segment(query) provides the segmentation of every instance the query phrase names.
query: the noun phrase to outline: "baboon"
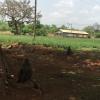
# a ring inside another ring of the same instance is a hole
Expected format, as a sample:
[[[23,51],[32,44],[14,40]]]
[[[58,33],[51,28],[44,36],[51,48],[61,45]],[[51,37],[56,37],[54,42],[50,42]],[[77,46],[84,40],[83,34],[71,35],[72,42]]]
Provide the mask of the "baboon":
[[[20,83],[23,83],[28,81],[31,80],[32,76],[32,69],[28,59],[25,59],[21,69],[20,70],[18,76],[18,81],[16,82]]]
[[[70,45],[67,49],[67,55],[72,55],[73,53],[71,48]]]
[[[36,91],[37,89],[40,94],[41,96],[42,90],[40,87],[40,85],[35,81],[37,80],[33,80],[32,77],[32,68],[30,64],[28,59],[25,59],[21,69],[20,70],[18,75],[18,79],[17,82],[20,83],[24,83],[28,81],[32,82],[33,83],[33,87]]]

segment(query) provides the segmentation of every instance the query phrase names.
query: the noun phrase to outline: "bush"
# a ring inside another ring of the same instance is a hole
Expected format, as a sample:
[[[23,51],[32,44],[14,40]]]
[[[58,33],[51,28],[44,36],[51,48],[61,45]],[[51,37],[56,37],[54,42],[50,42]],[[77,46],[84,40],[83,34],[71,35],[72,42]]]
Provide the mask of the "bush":
[[[29,33],[33,33],[32,26],[28,25],[25,25],[22,30],[23,35],[24,34]]]
[[[0,21],[0,31],[9,31],[10,29],[7,23],[2,21]]]
[[[46,36],[47,34],[47,33],[46,29],[42,28],[41,29],[37,29],[36,34],[38,36]]]
[[[96,38],[100,38],[100,34],[98,34],[97,33]]]

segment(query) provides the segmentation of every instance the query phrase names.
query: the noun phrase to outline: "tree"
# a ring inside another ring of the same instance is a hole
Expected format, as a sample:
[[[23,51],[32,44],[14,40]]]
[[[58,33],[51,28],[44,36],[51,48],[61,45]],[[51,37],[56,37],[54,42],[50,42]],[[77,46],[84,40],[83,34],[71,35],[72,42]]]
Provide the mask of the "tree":
[[[58,29],[56,25],[52,25],[50,28],[51,33],[54,33],[58,31]]]
[[[98,23],[94,23],[96,24],[93,24],[93,26],[96,32],[99,32],[100,30],[100,25]]]
[[[69,28],[64,25],[63,25],[59,28],[63,29],[67,29]]]
[[[7,22],[1,21],[0,22],[0,31],[9,31],[10,29]]]
[[[100,25],[97,23],[94,24],[90,26],[86,26],[83,30],[89,33],[91,33],[89,34],[93,37],[95,37],[99,38],[100,36]]]
[[[83,30],[91,34],[92,36],[94,34],[94,30],[95,31],[93,26],[86,26]]]
[[[30,22],[30,24],[27,24],[22,27],[22,34],[25,35],[27,34],[32,35],[33,30],[33,26]]]
[[[44,26],[46,25],[41,24],[39,20],[37,20],[36,26],[37,32],[36,30],[36,35],[41,36],[46,36],[48,32],[47,31],[48,29]]]
[[[6,19],[9,23],[9,25],[12,29],[14,34],[17,35],[21,34],[20,33],[21,26],[26,22],[29,23],[34,22],[34,7],[30,5],[30,0],[6,0],[3,2],[1,2],[0,9],[0,14],[1,16],[6,18]],[[41,17],[42,16],[38,13],[37,17]]]

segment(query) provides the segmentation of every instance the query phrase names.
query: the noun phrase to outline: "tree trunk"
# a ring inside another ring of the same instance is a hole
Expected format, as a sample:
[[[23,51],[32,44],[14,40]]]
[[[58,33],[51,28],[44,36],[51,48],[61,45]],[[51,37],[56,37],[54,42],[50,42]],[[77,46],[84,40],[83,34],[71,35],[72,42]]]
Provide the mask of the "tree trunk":
[[[12,17],[12,23],[13,21],[15,31],[14,32],[15,35],[19,35],[20,33],[19,34],[18,24],[14,17]]]
[[[15,26],[15,35],[19,35],[19,32],[18,25],[17,21],[14,22]]]

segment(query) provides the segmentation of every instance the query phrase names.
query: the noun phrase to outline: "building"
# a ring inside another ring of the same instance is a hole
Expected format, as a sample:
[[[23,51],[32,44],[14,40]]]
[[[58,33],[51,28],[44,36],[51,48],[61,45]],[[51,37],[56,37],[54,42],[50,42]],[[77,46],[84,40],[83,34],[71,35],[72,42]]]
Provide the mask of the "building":
[[[69,30],[60,29],[57,33],[56,31],[56,35],[66,37],[70,37],[83,38],[88,38],[89,34],[89,33],[82,31]]]

